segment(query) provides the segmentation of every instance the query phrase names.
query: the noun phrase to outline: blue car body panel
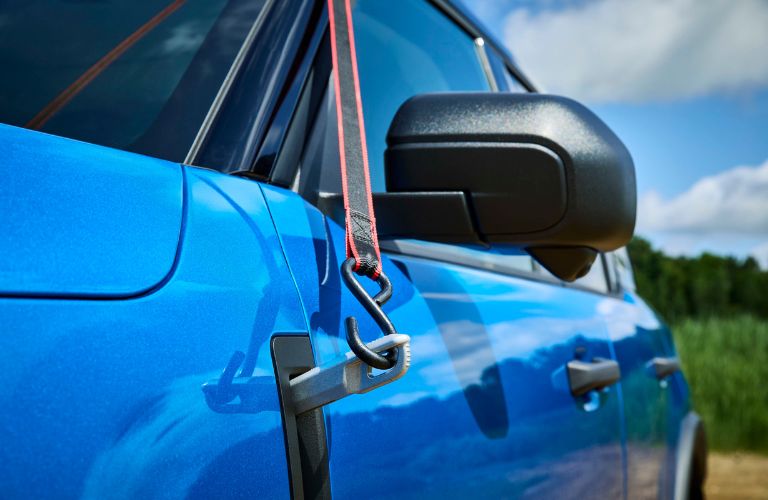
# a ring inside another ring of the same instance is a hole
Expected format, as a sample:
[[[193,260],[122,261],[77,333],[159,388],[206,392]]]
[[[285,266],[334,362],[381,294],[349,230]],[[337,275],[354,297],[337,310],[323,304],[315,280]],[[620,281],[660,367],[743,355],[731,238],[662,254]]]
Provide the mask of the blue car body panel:
[[[182,224],[183,190],[182,167],[177,164],[0,124],[0,148],[2,152],[0,192],[0,224],[3,236],[0,241],[0,296],[36,296],[123,297],[141,294],[161,285],[172,270],[176,258]]]
[[[396,326],[412,337],[410,370],[401,380],[362,396],[346,398],[326,407],[332,492],[336,498],[403,498],[554,497],[599,498],[622,496],[623,487],[621,409],[621,391],[616,387],[576,400],[570,394],[564,365],[574,358],[613,357],[605,321],[599,311],[615,298],[417,258],[385,254],[383,265],[397,292],[384,307]],[[356,316],[368,341],[381,334],[340,283],[337,269],[344,256],[344,230],[293,193],[266,185],[263,189],[309,318],[313,345],[320,364],[347,350],[342,322],[347,315]]]
[[[262,406],[253,414],[225,414],[214,411],[207,405],[200,385],[217,378],[235,350],[247,353],[243,371],[275,382],[268,340],[275,334],[307,334],[300,303],[258,184],[194,168],[170,165],[137,155],[130,155],[41,135],[24,134],[2,127],[0,143],[12,136],[18,146],[49,141],[59,156],[84,155],[100,166],[98,182],[105,187],[129,177],[124,171],[107,167],[131,163],[138,183],[170,184],[176,176],[184,176],[184,223],[176,265],[162,285],[139,297],[107,300],[99,298],[0,298],[0,362],[4,374],[0,395],[0,463],[0,498],[164,498],[289,497],[288,475],[278,396],[274,383],[263,385]],[[82,177],[62,175],[56,163],[38,167],[38,173],[56,180],[63,191],[75,192]],[[143,224],[126,222],[119,237],[139,244],[147,238]],[[90,257],[65,244],[61,259],[86,269]],[[97,211],[118,202],[102,195],[115,192],[106,187],[92,195],[87,207]],[[166,200],[156,193],[154,203],[174,209],[182,194],[168,188]],[[0,239],[4,248],[27,245],[13,233]],[[19,164],[34,162],[38,152],[28,149],[13,160]],[[68,228],[48,228],[53,237]],[[181,227],[169,228],[176,239]]]
[[[630,498],[672,498],[675,478],[676,452],[681,422],[690,409],[688,392],[685,380],[680,372],[662,380],[657,380],[651,361],[656,357],[668,358],[675,357],[676,353],[669,329],[661,322],[653,311],[634,292],[624,292],[621,299],[607,303],[601,312],[605,316],[616,355],[621,367],[622,375],[621,385],[624,392],[624,410],[626,430],[627,493]]]
[[[338,268],[344,257],[344,229],[291,191],[209,171],[0,125],[3,179],[0,185],[0,355],[5,377],[0,392],[0,498],[289,497],[290,491],[283,424],[269,343],[274,335],[309,335],[318,365],[347,351],[343,319],[355,315],[365,341],[381,335],[375,323],[341,283]],[[676,356],[669,331],[635,293],[602,294],[426,258],[392,253],[383,255],[383,264],[396,292],[384,308],[401,332],[411,335],[412,366],[404,378],[364,395],[348,397],[324,408],[331,491],[336,498],[619,497],[672,496],[679,425],[689,409],[687,388],[681,373],[659,382],[649,365],[653,358]],[[246,353],[240,373],[262,379],[257,408],[247,413],[224,413],[207,403],[201,385],[217,379],[235,350]],[[576,399],[569,392],[566,363],[597,358],[615,359],[622,369],[621,383]]]

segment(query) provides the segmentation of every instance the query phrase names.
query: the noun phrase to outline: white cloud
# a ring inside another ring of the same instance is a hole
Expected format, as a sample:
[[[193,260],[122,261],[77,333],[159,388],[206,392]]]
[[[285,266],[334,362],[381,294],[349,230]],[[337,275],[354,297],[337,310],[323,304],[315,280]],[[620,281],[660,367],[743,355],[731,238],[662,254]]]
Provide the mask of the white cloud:
[[[162,43],[162,49],[165,54],[182,54],[192,52],[198,49],[204,38],[204,34],[194,22],[183,24],[173,28],[171,35]]]
[[[758,167],[736,167],[699,180],[686,191],[670,199],[666,199],[653,190],[641,195],[638,206],[638,232],[671,231],[699,234],[717,232],[768,235],[768,160]]]
[[[594,102],[627,101],[637,102],[698,96],[718,91],[736,91],[768,84],[768,2],[761,0],[598,0],[562,9],[534,12],[525,8],[512,11],[504,21],[504,39],[523,68],[548,91]]]
[[[768,269],[768,159],[763,164],[755,167],[740,166],[700,179],[687,190],[671,198],[665,198],[653,190],[645,193],[639,198],[637,233],[648,238],[670,255],[697,255],[704,251],[743,258],[753,255],[764,269]]]

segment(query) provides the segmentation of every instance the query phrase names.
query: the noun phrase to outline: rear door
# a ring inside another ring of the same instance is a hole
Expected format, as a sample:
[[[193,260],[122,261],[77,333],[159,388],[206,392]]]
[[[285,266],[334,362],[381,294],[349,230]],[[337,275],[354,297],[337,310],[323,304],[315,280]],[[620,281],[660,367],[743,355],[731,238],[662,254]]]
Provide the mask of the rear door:
[[[625,249],[611,254],[615,299],[605,304],[604,312],[617,357],[621,367],[627,435],[627,485],[629,498],[645,498],[649,497],[672,498],[674,489],[677,443],[682,419],[689,410],[686,383],[680,371],[670,331],[636,293],[629,260]]]
[[[546,497],[603,498],[623,495],[620,398],[616,387],[575,399],[569,391],[566,364],[575,359],[612,358],[612,350],[600,308],[606,296],[583,288],[566,288],[537,271],[529,258],[512,249],[476,249],[411,241],[386,242],[383,268],[392,280],[396,294],[384,308],[400,331],[412,335],[411,368],[403,379],[364,395],[347,398],[325,407],[329,490],[336,497],[405,497],[409,498]],[[373,186],[383,191],[383,155],[385,134],[397,106],[414,94],[432,91],[469,90],[490,91],[492,85],[482,63],[482,47],[431,4],[416,1],[388,3],[363,0],[356,2],[354,18]],[[318,364],[347,351],[343,319],[351,314],[358,318],[366,341],[381,336],[374,323],[339,281],[338,269],[345,256],[343,227],[323,215],[314,205],[322,205],[323,194],[340,192],[333,95],[327,87],[304,143],[293,191],[264,186],[265,195],[301,295]],[[590,279],[607,289],[600,265]]]

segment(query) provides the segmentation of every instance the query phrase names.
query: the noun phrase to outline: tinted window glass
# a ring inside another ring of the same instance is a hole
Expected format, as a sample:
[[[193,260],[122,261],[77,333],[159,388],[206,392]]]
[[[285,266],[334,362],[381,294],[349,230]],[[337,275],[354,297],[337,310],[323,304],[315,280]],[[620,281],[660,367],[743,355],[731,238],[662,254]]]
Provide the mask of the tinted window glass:
[[[495,245],[488,249],[478,249],[467,246],[460,246],[462,252],[472,252],[474,258],[487,262],[487,264],[481,267],[503,273],[516,274],[516,271],[522,271],[528,273],[534,273],[536,270],[534,260],[520,248],[503,245]]]
[[[636,287],[631,262],[626,247],[621,248],[608,255],[613,258],[615,271],[615,280],[620,287],[626,290],[635,291]]]
[[[585,276],[575,281],[575,284],[602,293],[608,293],[609,289],[607,276],[602,256],[598,256],[590,270]]]
[[[500,91],[520,92],[523,93],[528,92],[526,88],[514,77],[506,66],[501,57],[499,57],[493,49],[487,47],[486,51],[489,61],[490,66]]]
[[[0,84],[0,121],[103,145],[150,154],[178,161],[183,159],[242,43],[265,2],[261,0],[165,0],[93,2],[57,2],[28,0],[0,10],[0,64],[4,69]]]
[[[377,0],[359,0],[353,12],[356,44],[372,184],[374,191],[385,191],[383,158],[386,134],[394,114],[403,102],[414,95],[428,92],[490,90],[489,84],[482,70],[472,39],[439,11],[424,0],[399,0],[394,2]]]
[[[599,255],[592,266],[589,272],[584,276],[576,280],[573,284],[587,289],[602,293],[609,293],[609,283],[602,255]],[[534,262],[537,272],[555,281],[560,281],[539,264]]]

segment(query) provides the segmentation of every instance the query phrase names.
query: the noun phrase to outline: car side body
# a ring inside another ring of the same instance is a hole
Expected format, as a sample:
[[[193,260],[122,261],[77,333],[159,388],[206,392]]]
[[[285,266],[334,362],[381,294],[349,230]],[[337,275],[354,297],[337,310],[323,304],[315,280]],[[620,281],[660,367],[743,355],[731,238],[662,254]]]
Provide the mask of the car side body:
[[[702,423],[693,410],[669,329],[635,291],[626,251],[601,253],[589,273],[571,285],[551,276],[518,245],[474,245],[392,238],[382,242],[383,266],[396,291],[384,309],[399,330],[411,336],[411,367],[403,378],[366,394],[351,396],[301,416],[292,415],[285,399],[285,381],[298,370],[321,366],[347,352],[343,319],[355,315],[367,342],[379,337],[379,328],[341,282],[338,270],[345,257],[344,228],[327,203],[327,194],[338,194],[338,172],[325,1],[228,2],[221,13],[247,11],[251,15],[217,89],[205,103],[175,104],[171,97],[141,139],[113,148],[10,125],[1,125],[0,240],[0,359],[5,370],[0,417],[0,495],[4,498],[238,498],[242,497],[493,498],[687,498],[699,494],[705,471],[706,442]],[[362,89],[371,148],[374,190],[384,191],[384,138],[394,110],[410,95],[434,91],[535,92],[515,62],[464,8],[447,1],[382,2],[359,0],[355,6]],[[619,383],[575,396],[569,384],[569,362],[615,361],[622,371]],[[454,47],[447,57],[427,46],[432,43]],[[181,78],[177,91],[198,75]],[[450,75],[432,90],[438,74]],[[164,129],[176,120],[179,130]]]

